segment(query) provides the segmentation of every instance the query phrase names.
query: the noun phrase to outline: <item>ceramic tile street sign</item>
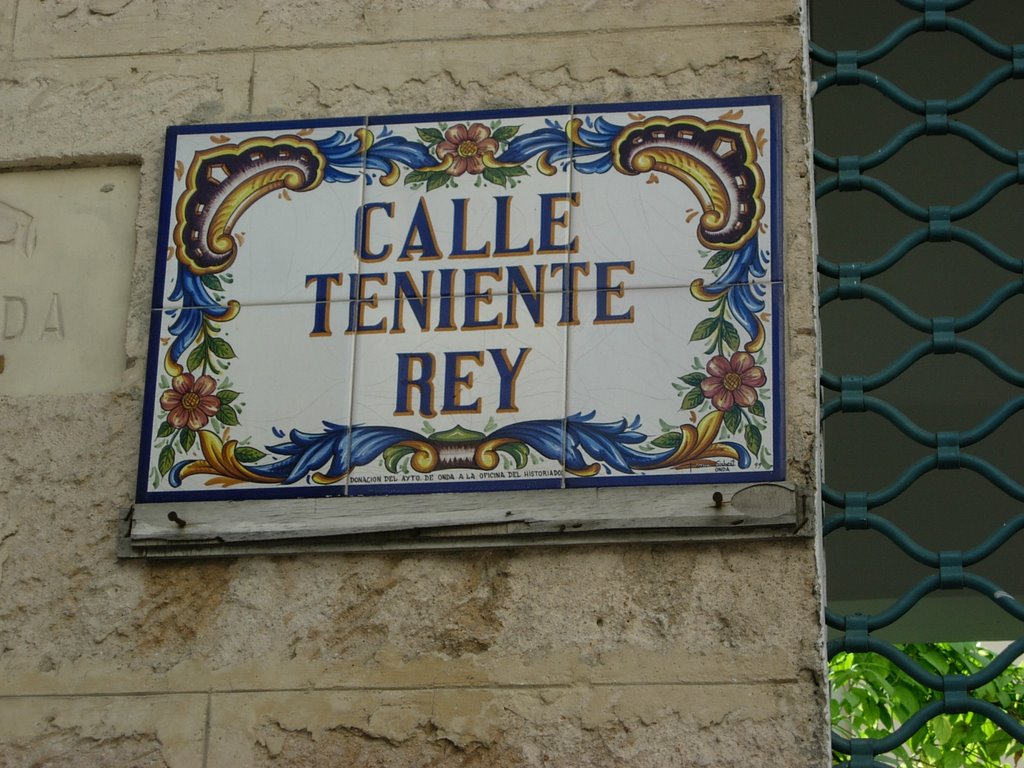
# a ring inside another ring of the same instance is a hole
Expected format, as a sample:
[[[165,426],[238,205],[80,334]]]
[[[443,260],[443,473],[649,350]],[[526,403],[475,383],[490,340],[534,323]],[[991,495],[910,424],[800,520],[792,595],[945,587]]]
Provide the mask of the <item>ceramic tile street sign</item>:
[[[784,479],[778,98],[759,97],[698,102],[669,102],[173,128],[168,131],[138,494],[138,501],[270,498],[693,483],[751,482]]]

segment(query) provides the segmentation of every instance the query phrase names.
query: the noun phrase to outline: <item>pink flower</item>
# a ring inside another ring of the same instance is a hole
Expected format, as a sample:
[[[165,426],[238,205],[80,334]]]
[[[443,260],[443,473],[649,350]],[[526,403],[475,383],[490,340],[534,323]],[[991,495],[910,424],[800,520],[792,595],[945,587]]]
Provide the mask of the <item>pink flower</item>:
[[[728,359],[721,355],[716,356],[709,361],[706,367],[708,375],[701,383],[700,387],[704,395],[709,398],[716,409],[727,412],[737,405],[744,407],[751,407],[758,399],[756,388],[765,384],[766,376],[763,368],[754,364],[754,358],[748,352],[736,352]]]
[[[483,156],[488,154],[493,155],[498,149],[497,140],[490,138],[491,130],[480,123],[474,123],[468,127],[464,123],[451,126],[445,133],[446,140],[437,143],[436,154],[440,160],[452,155],[453,161],[447,172],[450,176],[459,176],[466,172],[479,175],[484,169]]]
[[[172,378],[171,388],[163,393],[160,398],[160,406],[168,412],[167,421],[175,428],[179,429],[183,427],[196,431],[205,426],[211,417],[217,413],[221,406],[221,400],[212,394],[217,387],[213,378],[207,375],[200,376],[197,380],[190,372]]]

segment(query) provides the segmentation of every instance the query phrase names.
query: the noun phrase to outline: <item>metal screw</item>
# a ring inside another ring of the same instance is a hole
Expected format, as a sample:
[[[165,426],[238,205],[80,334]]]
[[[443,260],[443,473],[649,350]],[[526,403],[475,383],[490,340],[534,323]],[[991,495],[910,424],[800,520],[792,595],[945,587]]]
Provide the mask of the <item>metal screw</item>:
[[[723,505],[723,496],[721,492],[715,491],[712,497],[713,502],[716,509],[720,509]]]
[[[167,515],[168,520],[172,521],[182,528],[186,526],[187,522],[179,517],[176,511],[170,511]]]

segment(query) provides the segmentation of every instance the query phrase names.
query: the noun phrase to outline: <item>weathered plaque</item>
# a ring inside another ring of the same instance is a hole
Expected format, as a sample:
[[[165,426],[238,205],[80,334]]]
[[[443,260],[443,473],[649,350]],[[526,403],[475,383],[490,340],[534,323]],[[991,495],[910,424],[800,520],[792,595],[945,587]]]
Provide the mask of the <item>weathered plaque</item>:
[[[784,478],[778,99],[761,97],[698,102],[667,102],[171,128],[168,133],[138,498],[150,502],[761,481]]]
[[[74,395],[112,391],[120,386],[126,365],[125,338],[139,190],[138,167],[123,166],[0,173],[0,396]]]

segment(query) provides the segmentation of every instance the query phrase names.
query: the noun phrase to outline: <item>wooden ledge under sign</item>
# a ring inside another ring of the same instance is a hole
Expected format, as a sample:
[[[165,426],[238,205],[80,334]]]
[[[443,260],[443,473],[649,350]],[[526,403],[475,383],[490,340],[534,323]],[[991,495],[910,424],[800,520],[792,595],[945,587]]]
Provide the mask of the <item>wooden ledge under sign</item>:
[[[243,501],[137,504],[124,516],[118,550],[119,557],[186,557],[294,553],[318,551],[348,552],[456,549],[614,543],[749,540],[813,535],[813,528],[807,521],[813,500],[806,491],[788,482],[745,485],[658,486],[545,491]]]

